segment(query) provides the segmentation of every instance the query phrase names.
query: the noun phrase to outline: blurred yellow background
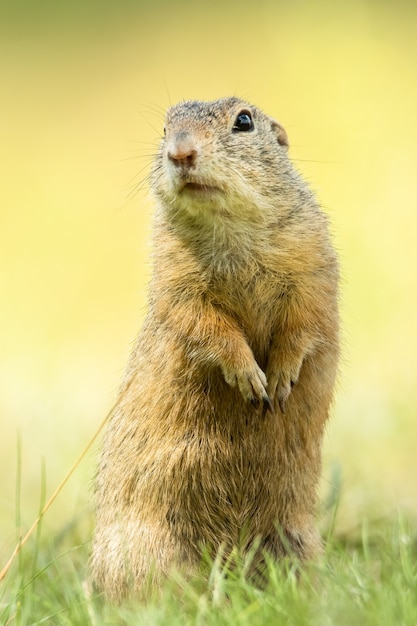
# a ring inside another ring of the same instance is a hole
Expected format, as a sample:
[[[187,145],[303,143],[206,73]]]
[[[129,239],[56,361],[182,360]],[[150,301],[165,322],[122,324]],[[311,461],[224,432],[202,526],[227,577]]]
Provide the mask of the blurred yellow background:
[[[414,2],[385,0],[258,2],[100,0],[44,2],[2,0],[0,7],[0,317],[0,555],[7,554],[16,536],[17,433],[21,439],[22,526],[28,527],[39,507],[42,458],[46,465],[47,490],[50,494],[90,439],[113,402],[132,342],[143,318],[148,277],[149,235],[152,200],[142,185],[163,128],[163,109],[182,98],[211,99],[235,93],[257,104],[284,124],[290,139],[292,157],[315,189],[331,220],[344,275],[342,300],[344,356],[334,416],[325,440],[323,498],[341,476],[342,492],[338,526],[349,531],[360,526],[363,519],[396,515],[398,510],[417,516],[416,486],[417,305],[417,6]],[[45,520],[47,527],[59,528],[88,507],[95,457],[92,453],[67,485]]]

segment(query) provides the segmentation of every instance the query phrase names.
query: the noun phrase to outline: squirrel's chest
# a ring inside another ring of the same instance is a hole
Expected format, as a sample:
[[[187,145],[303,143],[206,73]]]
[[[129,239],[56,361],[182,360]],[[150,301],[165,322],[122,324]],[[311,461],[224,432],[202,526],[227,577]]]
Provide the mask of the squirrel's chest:
[[[249,266],[236,268],[234,272],[230,272],[213,276],[210,282],[210,290],[213,296],[214,303],[219,305],[224,312],[228,313],[238,322],[248,339],[258,338],[261,343],[268,342],[272,330],[279,322],[279,317],[283,315],[288,288],[284,277],[270,271],[261,265],[253,264]]]

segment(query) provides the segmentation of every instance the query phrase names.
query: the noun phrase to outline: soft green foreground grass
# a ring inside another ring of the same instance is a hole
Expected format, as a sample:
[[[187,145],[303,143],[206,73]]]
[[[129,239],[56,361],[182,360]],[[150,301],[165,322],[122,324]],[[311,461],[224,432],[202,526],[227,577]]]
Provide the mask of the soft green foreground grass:
[[[213,626],[301,625],[336,626],[376,625],[394,626],[417,625],[417,547],[415,529],[411,522],[400,521],[380,523],[374,528],[363,527],[362,537],[331,538],[322,561],[304,572],[299,582],[293,569],[283,566],[279,568],[270,564],[270,583],[263,592],[245,581],[243,564],[236,572],[227,573],[214,563],[208,583],[196,580],[187,582],[179,578],[168,581],[160,597],[151,597],[147,602],[113,607],[106,605],[100,597],[90,597],[85,580],[89,546],[80,544],[80,532],[76,525],[46,542],[34,540],[25,547],[0,588],[0,624],[106,625]]]

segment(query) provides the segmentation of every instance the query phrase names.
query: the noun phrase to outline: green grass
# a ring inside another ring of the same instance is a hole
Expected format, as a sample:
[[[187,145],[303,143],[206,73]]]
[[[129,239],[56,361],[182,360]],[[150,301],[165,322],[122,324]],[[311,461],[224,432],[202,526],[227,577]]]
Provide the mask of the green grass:
[[[403,520],[380,522],[372,526],[363,525],[361,537],[334,537],[329,540],[325,553],[320,562],[308,567],[297,581],[296,571],[288,565],[269,564],[269,586],[261,591],[244,580],[245,563],[231,573],[214,562],[208,580],[185,580],[177,575],[167,582],[160,595],[153,594],[145,603],[127,603],[119,607],[109,606],[98,596],[91,596],[85,581],[89,547],[85,540],[89,537],[91,519],[79,520],[49,539],[33,538],[22,550],[0,589],[0,623],[17,625],[44,624],[80,626],[86,625],[213,626],[301,625],[336,626],[369,625],[382,626],[417,625],[417,544],[415,530],[411,522]]]

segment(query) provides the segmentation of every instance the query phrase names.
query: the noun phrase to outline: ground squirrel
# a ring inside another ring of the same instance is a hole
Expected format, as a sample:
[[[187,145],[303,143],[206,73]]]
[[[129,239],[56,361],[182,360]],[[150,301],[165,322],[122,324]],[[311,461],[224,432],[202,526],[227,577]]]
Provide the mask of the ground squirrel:
[[[151,173],[151,186],[157,202],[153,231],[153,274],[150,285],[147,316],[132,353],[122,389],[119,405],[107,428],[97,476],[95,493],[97,517],[91,562],[94,583],[112,600],[118,600],[131,591],[138,592],[151,572],[156,582],[175,565],[191,572],[197,568],[203,547],[215,554],[221,546],[226,555],[236,546],[244,555],[257,541],[259,558],[267,552],[278,559],[290,552],[303,561],[320,551],[320,540],[314,525],[316,490],[320,475],[322,435],[331,404],[338,359],[338,262],[329,237],[327,220],[310,190],[287,157],[288,137],[280,124],[249,103],[233,97],[210,102],[186,101],[168,109],[164,136]]]

